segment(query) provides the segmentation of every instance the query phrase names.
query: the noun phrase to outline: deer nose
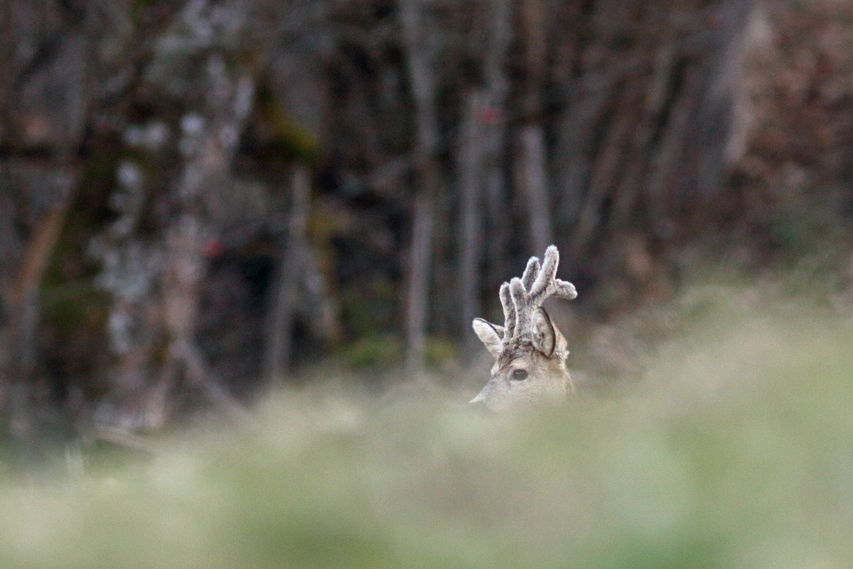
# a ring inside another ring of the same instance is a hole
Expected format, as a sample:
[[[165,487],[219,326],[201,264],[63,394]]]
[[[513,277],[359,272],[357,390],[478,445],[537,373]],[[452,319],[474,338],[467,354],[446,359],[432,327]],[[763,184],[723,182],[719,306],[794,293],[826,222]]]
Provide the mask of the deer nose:
[[[478,411],[487,412],[492,412],[494,407],[490,404],[493,397],[494,384],[491,380],[468,404]]]
[[[469,407],[473,409],[476,413],[486,413],[491,412],[485,401],[477,397],[469,402]]]

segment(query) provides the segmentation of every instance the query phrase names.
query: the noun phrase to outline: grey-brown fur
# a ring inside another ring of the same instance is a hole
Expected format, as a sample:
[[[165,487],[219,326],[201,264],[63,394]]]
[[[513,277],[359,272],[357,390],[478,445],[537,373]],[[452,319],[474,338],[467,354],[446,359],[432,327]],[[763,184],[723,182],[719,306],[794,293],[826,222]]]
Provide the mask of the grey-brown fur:
[[[568,299],[576,298],[577,292],[571,283],[555,278],[560,256],[554,245],[547,247],[542,264],[536,256],[530,259],[521,278],[514,278],[501,286],[500,296],[505,318],[504,326],[499,326],[478,318],[473,321],[474,330],[496,359],[489,382],[471,402],[482,404],[494,411],[504,411],[538,404],[561,402],[574,389],[565,362],[568,352],[566,340],[540,305],[551,296]]]

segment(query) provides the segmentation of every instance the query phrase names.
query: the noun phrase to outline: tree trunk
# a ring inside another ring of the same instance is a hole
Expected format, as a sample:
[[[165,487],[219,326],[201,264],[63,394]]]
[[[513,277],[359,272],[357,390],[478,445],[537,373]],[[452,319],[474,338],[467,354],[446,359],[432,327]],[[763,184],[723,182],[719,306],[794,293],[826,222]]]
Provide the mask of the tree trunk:
[[[20,263],[12,279],[2,297],[2,320],[0,324],[0,416],[7,411],[11,435],[26,447],[33,447],[37,442],[37,426],[33,417],[35,401],[31,399],[31,387],[37,359],[36,332],[40,312],[39,289],[63,227],[71,197],[70,189],[57,199],[33,228],[32,233],[26,243]],[[3,222],[12,225],[13,219],[8,218]]]
[[[427,36],[431,28],[424,25],[421,0],[407,0],[400,3],[400,14],[406,51],[408,73],[415,104],[416,137],[415,160],[418,177],[414,201],[412,237],[407,280],[406,319],[407,346],[406,353],[406,368],[412,372],[422,368],[425,348],[429,309],[430,262],[433,236],[433,216],[441,182],[437,155],[439,136],[436,103],[436,85],[434,49]]]
[[[519,184],[527,205],[532,251],[542,253],[554,241],[551,223],[551,209],[549,195],[549,186],[546,165],[544,138],[541,123],[525,125],[519,133],[520,154],[519,161],[521,165]]]
[[[310,204],[310,182],[309,173],[304,165],[296,165],[293,174],[292,189],[293,199],[279,264],[275,280],[276,286],[267,327],[264,366],[264,376],[269,384],[274,385],[280,383],[290,372],[294,318],[299,308],[299,285],[306,269],[306,235]]]
[[[505,156],[507,111],[506,102],[509,85],[505,69],[507,54],[512,37],[512,0],[493,0],[488,4],[491,14],[488,44],[484,66],[485,86],[485,105],[477,119],[485,125],[484,171],[483,176],[485,184],[485,207],[488,223],[486,251],[488,270],[486,283],[496,290],[506,276],[504,268],[506,248],[511,236],[511,216],[508,211]],[[470,321],[465,328],[470,336]]]
[[[526,69],[527,73],[523,104],[523,110],[527,123],[522,126],[518,134],[518,184],[527,206],[528,220],[532,250],[541,253],[554,241],[551,225],[550,189],[547,170],[547,151],[545,144],[542,123],[542,92],[544,83],[546,64],[546,26],[549,8],[545,0],[522,0],[520,7],[520,13],[524,37]]]
[[[419,192],[415,197],[407,295],[407,335],[406,366],[409,371],[416,372],[422,368],[426,344],[426,331],[428,319],[428,289],[433,228],[434,202],[433,197],[425,192]]]
[[[469,331],[473,319],[481,314],[479,299],[480,278],[479,271],[482,252],[483,210],[482,197],[483,152],[485,145],[485,133],[479,117],[484,107],[485,96],[482,92],[476,91],[469,94],[466,99],[462,124],[462,139],[460,145],[459,181],[461,198],[461,218],[459,236],[459,279],[460,325],[463,341],[463,358],[469,360],[477,345],[476,336]]]

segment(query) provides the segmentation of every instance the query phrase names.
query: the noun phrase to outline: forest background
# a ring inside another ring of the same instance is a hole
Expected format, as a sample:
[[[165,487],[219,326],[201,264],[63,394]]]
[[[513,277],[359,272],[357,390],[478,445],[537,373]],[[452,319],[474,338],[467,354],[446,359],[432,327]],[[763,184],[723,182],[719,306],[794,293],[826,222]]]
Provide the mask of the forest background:
[[[0,380],[0,411],[4,436],[31,448],[59,434],[96,426],[124,432],[157,429],[189,410],[205,406],[240,414],[245,401],[320,361],[357,370],[407,369],[406,378],[432,368],[453,385],[484,379],[486,366],[471,374],[465,365],[484,353],[469,327],[474,316],[498,317],[497,287],[553,242],[563,254],[559,277],[576,283],[580,295],[570,309],[554,308],[566,336],[604,330],[586,341],[605,360],[614,358],[613,327],[594,328],[672,299],[692,276],[714,266],[756,277],[771,269],[810,271],[830,295],[853,296],[853,6],[835,0],[187,0],[59,0],[4,2],[0,8]]]

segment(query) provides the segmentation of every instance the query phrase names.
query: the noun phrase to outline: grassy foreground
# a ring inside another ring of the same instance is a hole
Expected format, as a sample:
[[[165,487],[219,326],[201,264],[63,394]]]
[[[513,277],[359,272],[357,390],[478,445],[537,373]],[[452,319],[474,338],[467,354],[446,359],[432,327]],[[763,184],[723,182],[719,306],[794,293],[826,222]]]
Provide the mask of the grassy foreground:
[[[754,310],[755,303],[738,303],[721,293],[721,302],[698,302],[686,336],[663,347],[645,378],[623,389],[593,396],[582,394],[566,408],[523,417],[480,415],[442,395],[407,396],[379,401],[362,395],[320,390],[283,394],[257,411],[258,425],[242,428],[219,426],[165,442],[162,456],[135,459],[120,466],[86,465],[82,474],[48,482],[5,481],[0,488],[0,568],[194,568],[515,568],[845,568],[853,565],[853,320],[787,304]]]

